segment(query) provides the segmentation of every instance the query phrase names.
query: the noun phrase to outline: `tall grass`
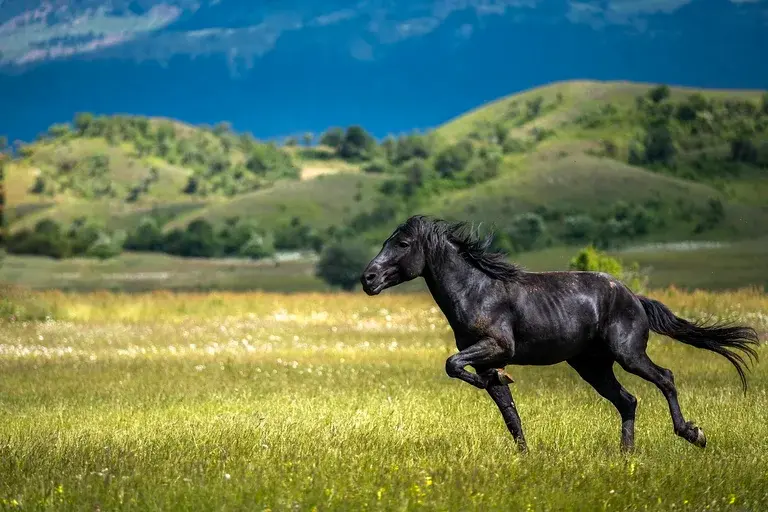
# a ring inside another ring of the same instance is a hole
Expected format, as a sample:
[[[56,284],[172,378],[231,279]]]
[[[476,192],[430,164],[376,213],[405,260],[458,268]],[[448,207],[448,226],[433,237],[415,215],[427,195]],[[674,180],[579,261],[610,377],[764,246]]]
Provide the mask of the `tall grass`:
[[[49,306],[56,315],[46,320],[0,320],[0,508],[76,510],[644,510],[764,510],[768,505],[768,372],[759,364],[750,375],[750,393],[743,395],[734,369],[720,357],[654,335],[648,349],[653,360],[674,371],[683,413],[705,430],[710,444],[703,451],[674,436],[667,406],[657,388],[617,369],[618,378],[640,399],[637,421],[637,453],[626,458],[619,454],[619,415],[567,366],[508,368],[516,380],[512,387],[532,452],[519,456],[496,408],[485,394],[444,374],[444,361],[455,349],[452,334],[439,311],[427,295],[296,294],[238,293],[195,294],[155,293],[139,295],[45,292],[26,296]],[[768,296],[750,289],[727,294],[687,293],[672,289],[649,294],[686,316],[714,315],[745,320],[763,333],[768,332]]]

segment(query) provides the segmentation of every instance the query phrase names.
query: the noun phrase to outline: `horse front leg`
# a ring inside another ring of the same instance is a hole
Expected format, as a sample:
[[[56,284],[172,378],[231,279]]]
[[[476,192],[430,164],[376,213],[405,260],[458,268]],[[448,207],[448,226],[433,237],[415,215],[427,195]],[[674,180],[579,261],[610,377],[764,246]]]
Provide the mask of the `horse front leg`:
[[[508,385],[504,383],[491,383],[486,389],[489,394],[499,409],[507,427],[517,445],[520,452],[525,453],[528,451],[525,437],[523,431],[520,417],[510,391]],[[497,374],[497,370],[488,370],[487,373],[492,375]]]
[[[462,380],[480,389],[485,389],[491,384],[507,384],[503,377],[507,375],[503,370],[507,352],[495,339],[486,338],[451,356],[446,361],[446,372],[450,377]],[[488,368],[502,368],[494,372],[480,371],[474,374],[464,369],[467,365],[472,366],[477,370]]]

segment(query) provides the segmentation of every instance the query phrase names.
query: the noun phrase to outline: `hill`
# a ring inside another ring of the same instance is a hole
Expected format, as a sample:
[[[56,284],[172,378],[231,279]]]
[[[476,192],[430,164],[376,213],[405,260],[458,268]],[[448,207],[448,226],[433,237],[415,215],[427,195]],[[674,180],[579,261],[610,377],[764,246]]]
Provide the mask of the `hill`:
[[[19,145],[11,163],[6,166],[7,213],[11,234],[9,252],[47,254],[58,257],[83,254],[99,239],[109,255],[122,249],[162,251],[184,256],[265,256],[276,250],[318,250],[335,239],[360,235],[377,244],[403,217],[416,212],[496,224],[498,247],[515,253],[591,243],[610,249],[653,242],[685,240],[743,240],[768,236],[768,92],[704,90],[622,82],[573,81],[556,83],[493,101],[425,133],[400,134],[377,142],[361,126],[333,127],[321,135],[266,142],[233,132],[225,123],[212,127],[193,127],[176,121],[129,116],[95,117],[80,113],[71,125],[54,125],[34,143]]]

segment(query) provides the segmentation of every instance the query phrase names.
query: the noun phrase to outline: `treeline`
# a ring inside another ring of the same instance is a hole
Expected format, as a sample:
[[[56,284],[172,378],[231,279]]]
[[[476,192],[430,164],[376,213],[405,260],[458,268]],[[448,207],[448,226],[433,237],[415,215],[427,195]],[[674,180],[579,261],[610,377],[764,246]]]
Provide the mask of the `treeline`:
[[[263,229],[256,221],[234,217],[226,220],[223,226],[217,228],[205,219],[195,219],[185,227],[164,232],[158,220],[151,216],[144,216],[135,228],[128,231],[107,229],[102,225],[82,217],[67,225],[48,219],[41,220],[31,229],[19,230],[10,236],[7,243],[8,252],[14,254],[35,254],[61,259],[72,257],[92,257],[105,259],[119,255],[122,251],[158,252],[185,257],[235,257],[258,259],[273,257],[276,251],[320,251],[326,240],[333,239],[332,233],[326,233],[322,236],[297,218],[270,230]]]
[[[252,219],[235,217],[229,218],[219,227],[202,218],[194,220],[184,227],[164,231],[162,220],[149,215],[142,218],[136,226],[127,231],[112,231],[83,217],[66,226],[49,219],[39,221],[33,229],[18,230],[7,241],[8,252],[18,254],[34,254],[62,258],[77,256],[104,258],[116,256],[123,251],[158,252],[185,257],[238,257],[256,259],[273,257],[276,251],[302,251],[319,253],[329,245],[356,240],[380,243],[381,228],[399,221],[411,213],[401,204],[383,197],[376,207],[353,217],[349,222],[319,230],[305,223],[298,217],[269,228]],[[697,234],[716,228],[725,217],[724,207],[720,199],[712,198],[702,208],[691,204],[679,204],[676,212],[669,212],[659,201],[649,200],[642,204],[617,201],[610,210],[600,215],[568,212],[542,207],[533,211],[512,215],[494,235],[493,249],[512,254],[530,251],[558,245],[592,245],[601,249],[611,249],[644,237],[655,230],[664,228],[670,215],[693,224],[693,232]]]

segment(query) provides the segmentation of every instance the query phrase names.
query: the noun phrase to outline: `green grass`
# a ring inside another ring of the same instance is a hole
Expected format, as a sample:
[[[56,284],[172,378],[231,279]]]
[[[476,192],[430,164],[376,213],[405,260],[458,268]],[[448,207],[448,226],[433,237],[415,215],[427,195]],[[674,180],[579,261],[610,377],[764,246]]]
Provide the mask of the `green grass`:
[[[639,378],[617,369],[618,379],[639,399],[635,454],[624,458],[619,451],[619,415],[567,366],[509,368],[516,381],[511,387],[531,450],[527,456],[518,455],[496,407],[484,393],[444,374],[444,359],[455,352],[452,336],[438,310],[423,296],[369,298],[358,295],[228,295],[119,297],[110,295],[70,296],[50,294],[40,299],[57,302],[58,321],[3,324],[0,357],[0,501],[2,508],[73,510],[667,510],[762,510],[768,507],[768,371],[759,365],[750,376],[751,392],[742,396],[735,371],[723,358],[653,336],[648,349],[653,361],[673,370],[684,415],[705,429],[709,443],[704,451],[674,436],[667,406],[659,390]],[[766,296],[660,295],[673,308],[725,314],[724,305],[766,332]]]
[[[7,255],[0,269],[0,283],[19,285],[35,289],[55,289],[77,291],[100,290],[111,290],[127,292],[140,292],[158,289],[177,290],[259,290],[288,292],[329,289],[328,285],[314,275],[314,263],[306,261],[283,261],[276,263],[271,260],[255,262],[244,260],[186,259],[155,253],[126,253],[114,259],[101,262],[93,259],[77,258],[58,261],[45,257]]]

